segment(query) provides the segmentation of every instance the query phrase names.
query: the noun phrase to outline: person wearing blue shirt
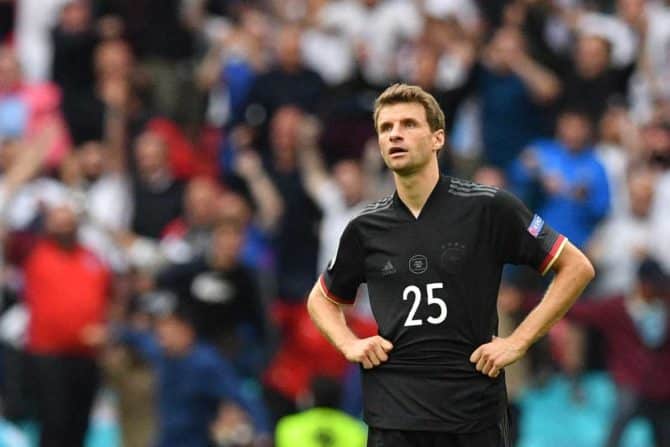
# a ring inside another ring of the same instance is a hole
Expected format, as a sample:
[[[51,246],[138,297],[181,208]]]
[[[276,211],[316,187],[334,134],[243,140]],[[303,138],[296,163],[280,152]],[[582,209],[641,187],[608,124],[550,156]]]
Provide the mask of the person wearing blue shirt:
[[[212,447],[212,425],[226,405],[234,404],[240,407],[252,422],[258,446],[269,440],[268,418],[263,404],[258,399],[243,392],[243,387],[231,365],[213,346],[198,340],[187,310],[178,305],[176,310],[157,317],[155,333],[122,328],[119,332],[119,340],[135,349],[154,366],[157,376],[158,423],[156,447]]]
[[[584,247],[596,226],[607,214],[610,208],[610,194],[605,170],[590,143],[591,123],[587,115],[581,111],[565,109],[559,116],[557,124],[557,137],[553,140],[537,140],[528,147],[510,168],[509,179],[514,192],[528,202],[532,202],[533,198],[538,200],[538,213],[559,232],[567,237],[578,247]]]
[[[495,33],[483,53],[482,62],[474,72],[481,110],[482,137],[484,156],[487,163],[502,169],[507,169],[527,144],[545,133],[549,123],[547,110],[557,98],[561,90],[560,80],[549,70],[534,60],[529,53],[527,43],[522,33],[512,27],[501,27]]]

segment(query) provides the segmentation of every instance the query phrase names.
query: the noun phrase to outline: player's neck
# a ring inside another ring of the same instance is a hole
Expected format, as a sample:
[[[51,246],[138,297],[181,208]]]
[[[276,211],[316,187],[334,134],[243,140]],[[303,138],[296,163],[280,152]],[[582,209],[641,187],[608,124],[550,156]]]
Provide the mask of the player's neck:
[[[418,217],[432,191],[433,191],[440,177],[438,166],[431,163],[424,169],[411,175],[406,176],[394,175],[395,183],[398,195],[401,200],[414,216]]]

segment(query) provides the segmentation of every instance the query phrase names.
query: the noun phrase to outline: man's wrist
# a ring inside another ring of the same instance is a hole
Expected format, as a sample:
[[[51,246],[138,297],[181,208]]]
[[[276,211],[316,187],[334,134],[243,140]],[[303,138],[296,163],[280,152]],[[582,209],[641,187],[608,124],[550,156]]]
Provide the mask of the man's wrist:
[[[335,342],[335,346],[340,352],[341,353],[346,356],[346,352],[349,346],[353,343],[359,339],[357,337],[352,335],[352,336],[343,337],[343,339]]]
[[[532,337],[526,336],[524,334],[520,334],[515,331],[508,337],[508,341],[513,345],[515,349],[523,353],[527,352],[531,345],[532,345],[533,341]]]

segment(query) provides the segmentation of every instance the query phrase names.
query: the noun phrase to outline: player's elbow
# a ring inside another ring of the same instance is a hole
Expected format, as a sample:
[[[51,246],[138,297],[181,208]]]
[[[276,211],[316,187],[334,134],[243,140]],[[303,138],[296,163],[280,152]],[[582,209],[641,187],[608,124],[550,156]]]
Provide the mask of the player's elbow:
[[[306,304],[309,315],[313,315],[314,311],[316,297],[314,288],[313,288],[308,295]]]
[[[584,287],[594,279],[596,274],[595,269],[593,265],[586,255],[573,245],[568,242],[562,254],[557,261],[554,267],[558,274],[565,272],[565,278],[569,278],[570,281],[574,281]]]
[[[307,299],[307,309],[309,314],[313,319],[318,310],[319,304],[323,301],[322,294],[321,290],[318,283],[314,285],[314,286],[310,292]]]
[[[573,267],[577,277],[579,278],[579,282],[583,283],[584,286],[588,285],[596,276],[596,272],[594,267],[591,261],[583,253],[579,253],[582,254],[577,259]]]

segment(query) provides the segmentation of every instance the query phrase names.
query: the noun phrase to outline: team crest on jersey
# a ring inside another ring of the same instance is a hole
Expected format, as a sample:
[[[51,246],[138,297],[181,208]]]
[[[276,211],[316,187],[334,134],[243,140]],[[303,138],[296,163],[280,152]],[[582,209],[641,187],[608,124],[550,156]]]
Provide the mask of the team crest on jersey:
[[[428,268],[428,262],[426,256],[422,255],[413,255],[409,260],[409,269],[412,273],[417,274],[421,274],[425,272]]]
[[[450,273],[455,273],[458,271],[459,267],[465,258],[466,252],[466,244],[459,242],[448,242],[447,244],[442,246],[441,263],[443,268]]]
[[[535,239],[538,237],[544,225],[544,221],[539,215],[535,214],[528,228],[527,229],[528,233],[532,235]]]

